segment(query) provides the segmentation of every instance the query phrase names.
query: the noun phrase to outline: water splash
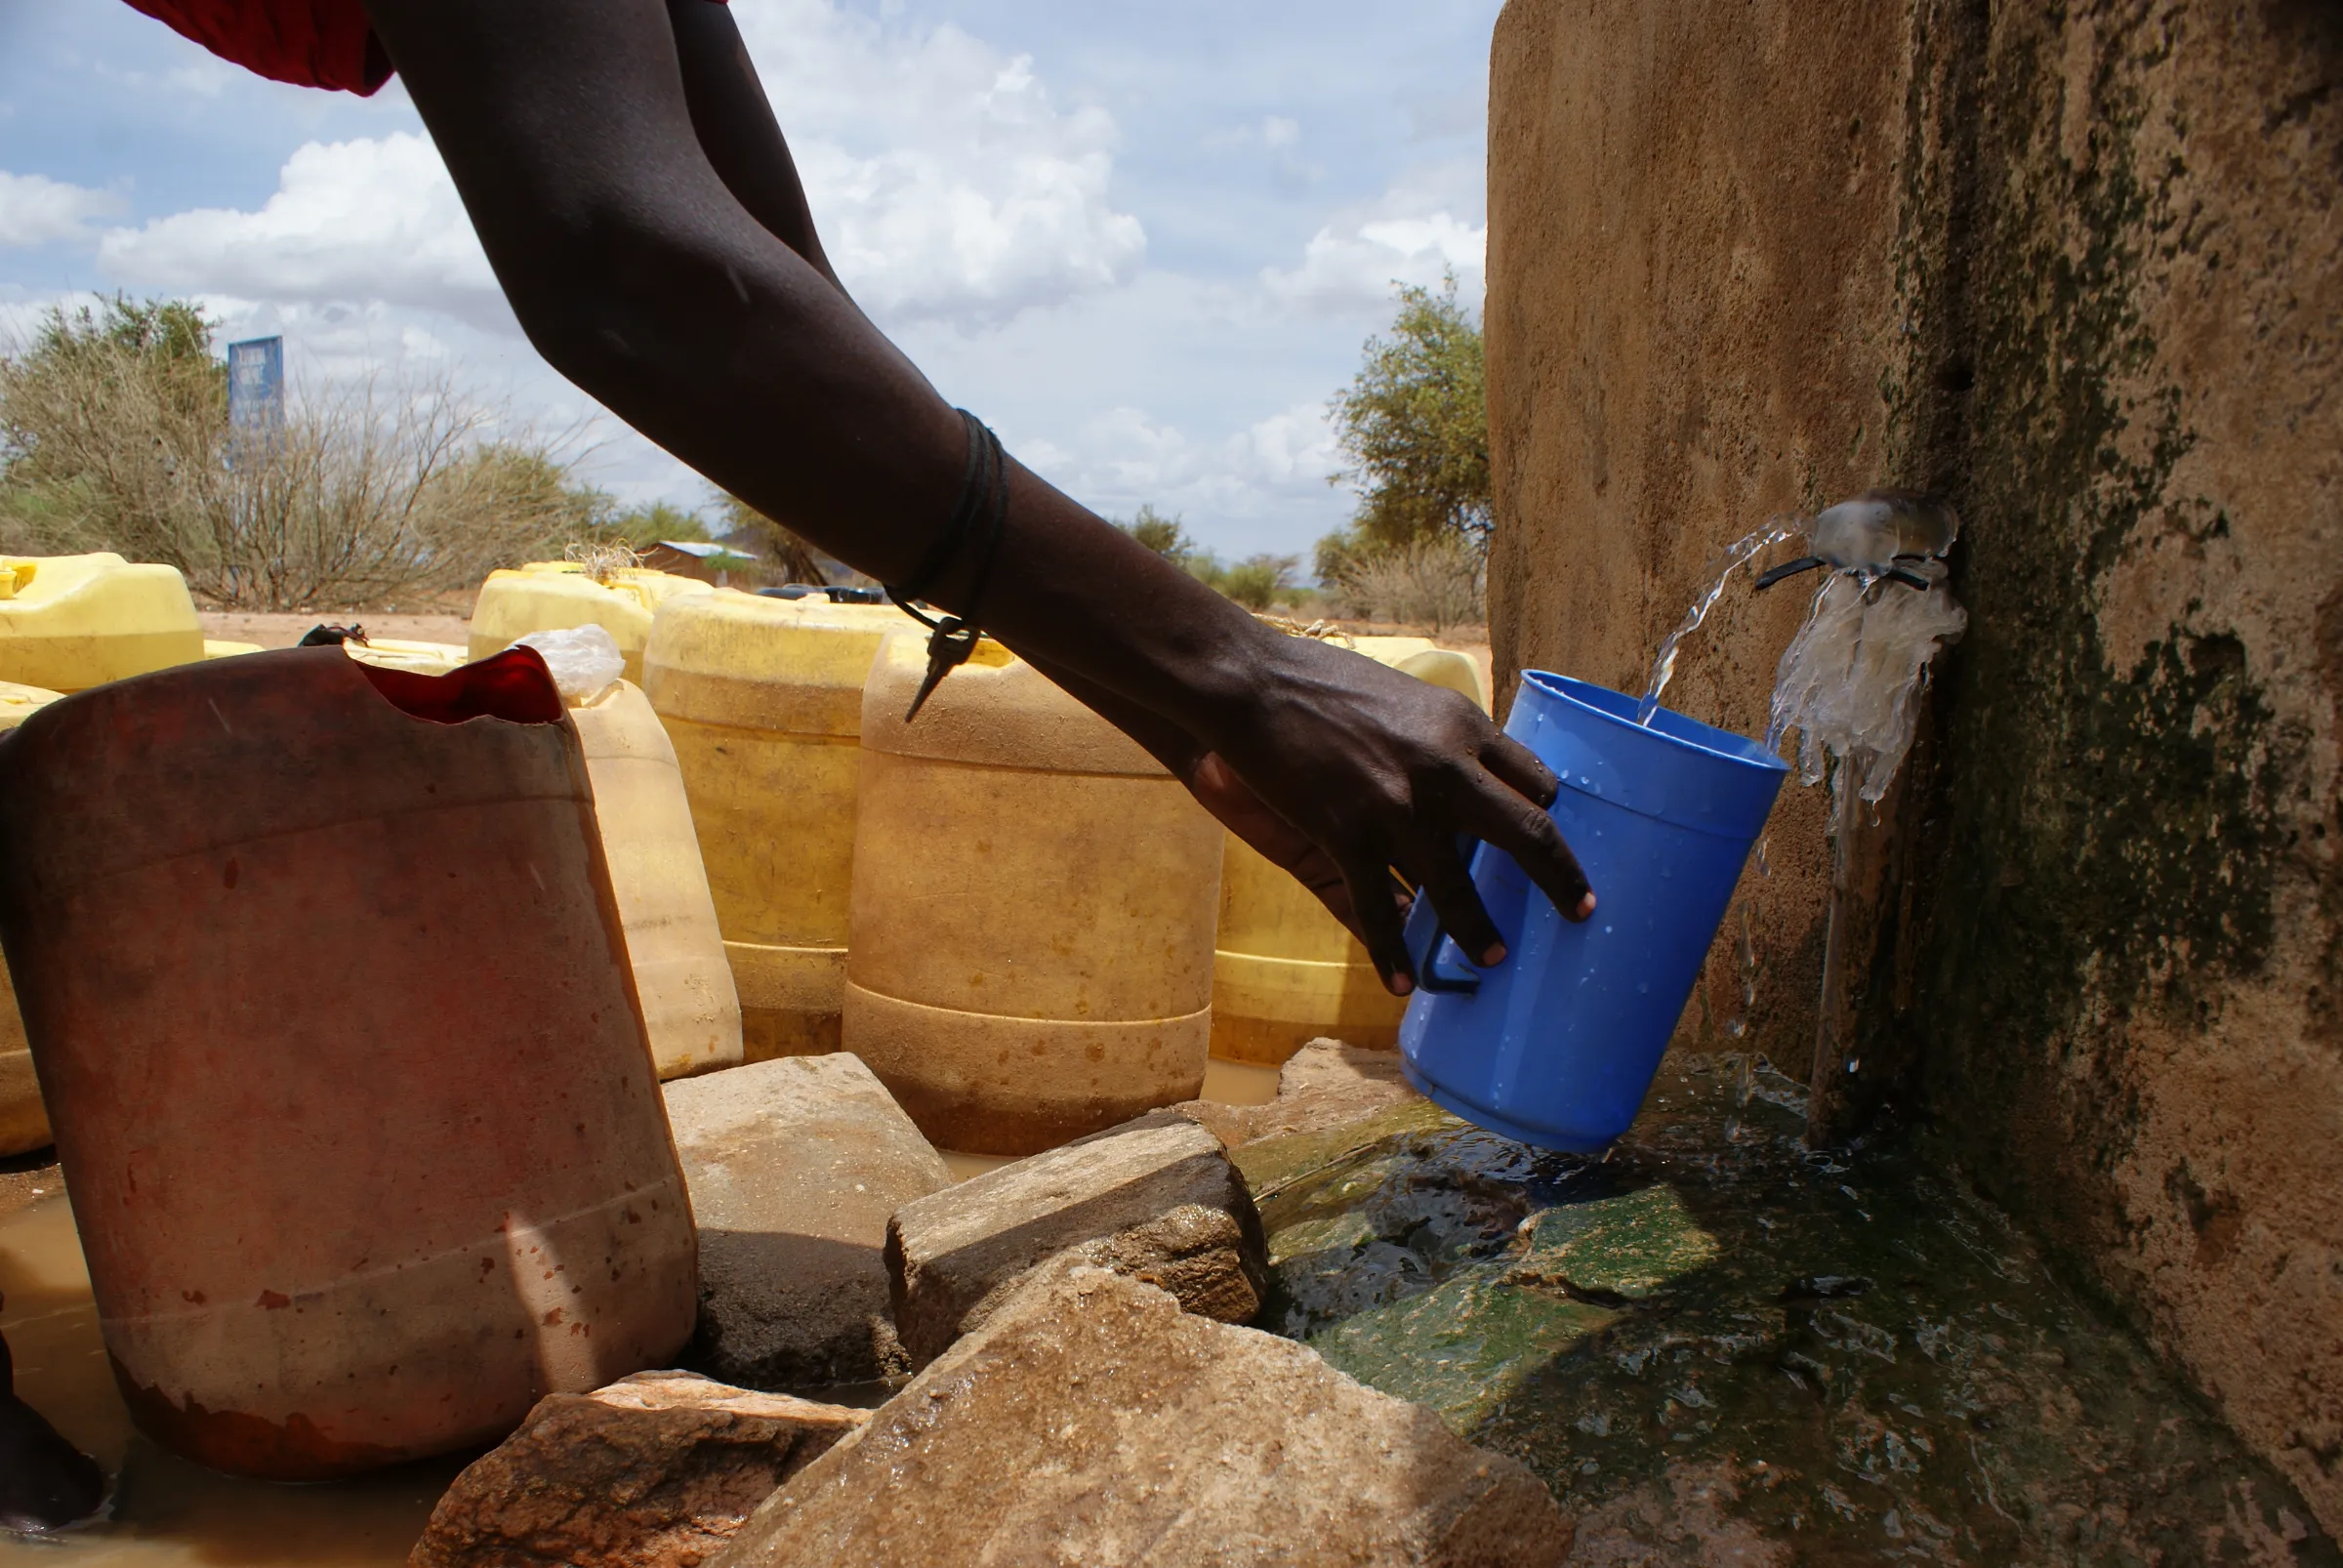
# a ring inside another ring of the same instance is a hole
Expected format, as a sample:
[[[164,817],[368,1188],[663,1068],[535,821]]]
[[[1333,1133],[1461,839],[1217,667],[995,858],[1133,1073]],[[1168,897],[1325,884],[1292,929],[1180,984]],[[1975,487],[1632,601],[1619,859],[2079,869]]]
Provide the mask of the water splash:
[[[1807,519],[1791,515],[1777,515],[1763,526],[1731,545],[1708,564],[1709,587],[1697,598],[1680,625],[1662,641],[1639,708],[1638,723],[1649,725],[1673,673],[1679,648],[1684,640],[1697,631],[1721,598],[1735,572],[1750,562],[1762,551],[1800,535],[1809,527]]]
[[[1809,554],[1767,570],[1755,581],[1758,592],[1811,570],[1823,573],[1802,625],[1781,659],[1770,703],[1765,748],[1778,755],[1795,729],[1798,772],[1807,785],[1832,780],[1828,831],[1832,854],[1815,1078],[1818,1139],[1841,1134],[1842,1090],[1859,1066],[1839,1040],[1853,931],[1853,843],[1859,823],[1881,827],[1880,806],[1911,751],[1934,656],[1963,635],[1967,616],[1952,595],[1944,556],[1959,538],[1960,520],[1952,507],[1930,495],[1875,488],[1807,518],[1777,516],[1727,549],[1712,565],[1708,585],[1659,649],[1638,718],[1651,723],[1685,639],[1710,615],[1736,571],[1773,545],[1802,533]],[[1738,936],[1743,1005],[1722,1025],[1728,1039],[1742,1040],[1754,995],[1753,910],[1744,899]],[[1761,877],[1772,874],[1761,845],[1756,855]],[[1738,1136],[1738,1115],[1726,1131]]]
[[[1805,621],[1779,664],[1765,743],[1778,754],[1790,729],[1799,731],[1799,772],[1806,785],[1821,782],[1834,758],[1846,776],[1833,782],[1873,807],[1883,799],[1911,744],[1919,704],[1934,654],[1962,636],[1967,616],[1950,593],[1944,557],[1960,535],[1960,519],[1952,508],[1933,496],[1877,488],[1822,512],[1806,526],[1811,556],[1765,574],[1760,590],[1805,569],[1825,568]],[[1844,806],[1831,813],[1842,826],[1853,822]]]
[[[1959,640],[1967,618],[1944,582],[1946,567],[1932,560],[1899,569],[1927,583],[1923,589],[1842,571],[1830,573],[1817,591],[1806,621],[1782,657],[1772,697],[1766,746],[1779,754],[1791,729],[1798,731],[1798,767],[1806,785],[1820,783],[1833,757],[1850,771],[1854,792],[1873,806],[1884,797],[1911,747],[1931,662],[1940,649]]]

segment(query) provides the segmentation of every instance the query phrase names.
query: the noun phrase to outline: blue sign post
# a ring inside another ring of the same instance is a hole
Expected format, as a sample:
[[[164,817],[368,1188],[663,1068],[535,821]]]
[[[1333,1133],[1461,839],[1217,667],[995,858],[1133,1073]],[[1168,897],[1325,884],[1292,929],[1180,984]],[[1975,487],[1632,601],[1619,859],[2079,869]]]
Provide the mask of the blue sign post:
[[[281,433],[285,425],[284,339],[279,336],[231,343],[226,349],[229,424],[240,442],[258,438],[272,443]]]

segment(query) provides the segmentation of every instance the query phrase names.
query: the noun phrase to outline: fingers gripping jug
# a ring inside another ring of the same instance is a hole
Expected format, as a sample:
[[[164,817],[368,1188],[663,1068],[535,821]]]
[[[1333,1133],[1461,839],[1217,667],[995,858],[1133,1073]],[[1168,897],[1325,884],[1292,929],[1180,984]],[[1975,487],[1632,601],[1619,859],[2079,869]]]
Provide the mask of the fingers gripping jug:
[[[1473,855],[1471,877],[1509,952],[1494,970],[1476,970],[1442,930],[1428,898],[1418,899],[1408,921],[1409,947],[1419,978],[1399,1037],[1407,1075],[1426,1096],[1477,1124],[1533,1145],[1596,1153],[1628,1128],[1641,1104],[1788,768],[1759,744],[1661,709],[1639,725],[1636,700],[1591,683],[1527,671],[1504,729],[1552,767],[1562,784],[1551,813],[1598,895],[1598,908],[1583,925],[1565,921],[1506,853],[1483,844]]]

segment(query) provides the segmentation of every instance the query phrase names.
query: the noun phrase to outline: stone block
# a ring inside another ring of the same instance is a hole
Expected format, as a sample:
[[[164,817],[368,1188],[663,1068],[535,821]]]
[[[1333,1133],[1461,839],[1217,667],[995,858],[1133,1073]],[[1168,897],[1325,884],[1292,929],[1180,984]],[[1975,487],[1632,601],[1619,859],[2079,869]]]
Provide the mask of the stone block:
[[[698,1365],[725,1380],[756,1387],[803,1388],[865,1382],[906,1371],[889,1319],[885,1245],[888,1217],[900,1206],[951,1185],[949,1169],[874,1075],[852,1054],[770,1060],[665,1086],[667,1104],[699,1232],[701,1305],[693,1355]]]
[[[1209,1100],[1192,1100],[1172,1108],[1213,1132],[1231,1151],[1270,1138],[1330,1132],[1370,1119],[1397,1107],[1426,1103],[1405,1080],[1398,1052],[1364,1048],[1329,1037],[1311,1042],[1286,1061],[1280,1072],[1277,1098],[1262,1104],[1237,1105]]]
[[[871,1421],[769,1498],[719,1562],[719,1568],[856,1568],[866,1564],[1146,1563],[1155,1568],[1270,1562],[1296,1568],[1550,1568],[1568,1557],[1573,1530],[1541,1482],[1517,1462],[1463,1443],[1429,1411],[1364,1388],[1295,1342],[1184,1313],[1165,1292],[1064,1258],[1028,1277],[983,1327],[941,1356]]]
[[[552,1395],[538,1404],[516,1433],[464,1471],[441,1501],[409,1559],[410,1568],[696,1568],[723,1547],[775,1488],[867,1420],[866,1412],[735,1388],[683,1372],[641,1373],[591,1393]]]
[[[979,1324],[1023,1273],[1055,1254],[1078,1249],[1085,1259],[1162,1286],[1189,1310],[1230,1322],[1248,1321],[1258,1311],[1267,1269],[1259,1222],[1246,1185],[1213,1135],[1177,1114],[1157,1112],[1060,1148],[1000,1168],[951,1189],[904,1206],[887,1226],[886,1249],[895,1323],[914,1364],[924,1364]]]

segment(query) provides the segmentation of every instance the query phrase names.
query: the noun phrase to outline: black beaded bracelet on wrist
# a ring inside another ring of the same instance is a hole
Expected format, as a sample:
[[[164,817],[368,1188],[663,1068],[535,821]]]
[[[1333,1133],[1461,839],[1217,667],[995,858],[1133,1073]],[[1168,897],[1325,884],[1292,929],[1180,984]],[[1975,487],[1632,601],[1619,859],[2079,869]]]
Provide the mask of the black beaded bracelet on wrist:
[[[904,720],[910,723],[948,673],[968,660],[982,635],[978,620],[985,593],[1006,533],[1008,494],[1006,457],[998,436],[972,413],[960,409],[968,436],[967,463],[961,494],[943,531],[919,568],[901,585],[886,585],[885,594],[898,607],[930,630],[927,671]],[[918,601],[942,579],[967,548],[975,551],[961,612],[937,618],[921,608]]]

